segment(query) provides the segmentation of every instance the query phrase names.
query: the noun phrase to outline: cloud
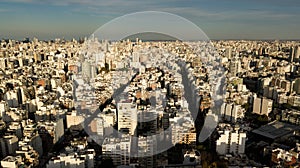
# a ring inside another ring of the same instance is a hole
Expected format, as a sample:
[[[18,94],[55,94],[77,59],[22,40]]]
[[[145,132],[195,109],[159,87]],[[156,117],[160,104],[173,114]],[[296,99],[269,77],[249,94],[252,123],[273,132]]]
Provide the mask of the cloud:
[[[256,0],[248,4],[251,8],[247,10],[241,9],[235,6],[229,9],[221,9],[217,6],[209,10],[199,5],[193,6],[193,4],[197,4],[200,2],[192,1],[186,1],[185,5],[189,5],[186,7],[181,7],[182,1],[178,0],[154,0],[150,1],[134,0],[42,0],[2,0],[6,2],[41,4],[48,4],[58,6],[67,6],[71,5],[76,9],[72,9],[72,12],[80,12],[84,11],[85,13],[89,12],[90,15],[105,14],[107,15],[110,14],[114,16],[118,16],[129,13],[138,11],[153,10],[169,12],[180,15],[185,16],[208,18],[216,20],[225,20],[229,19],[233,20],[242,18],[248,20],[248,19],[252,20],[255,19],[260,20],[265,19],[269,19],[273,20],[290,18],[295,16],[290,11],[286,10],[280,12],[274,9],[265,9],[265,10],[255,7],[261,3],[259,1],[265,5],[266,0]],[[274,0],[274,4],[279,8],[284,3],[279,0]],[[231,0],[230,2],[245,2],[243,1]],[[295,2],[295,0],[288,0],[291,2]],[[209,3],[204,1],[203,4]],[[217,3],[216,1],[211,3]],[[252,4],[255,2],[256,5]]]
[[[36,1],[34,0],[2,0],[2,2],[7,2],[20,3],[31,3]]]
[[[298,16],[296,14],[288,13],[282,13],[274,11],[268,10],[253,9],[245,10],[225,10],[216,12],[214,11],[199,8],[189,7],[175,7],[173,8],[160,8],[158,9],[162,11],[174,13],[185,16],[190,17],[204,18],[216,20],[239,20],[241,19],[245,21],[250,20],[277,20],[293,18]]]
[[[149,3],[145,1],[135,0],[94,0],[42,0],[44,1],[36,0],[4,0],[5,2],[16,3],[24,3],[43,4],[47,4],[60,6],[75,5],[94,6],[104,7],[115,6],[130,6],[135,7],[131,5],[146,4],[148,4]]]
[[[0,13],[10,12],[10,10],[8,9],[0,9]]]
[[[256,33],[273,36],[282,33],[282,38],[298,32],[299,24],[297,21],[299,14],[299,0],[287,0],[288,2],[280,0],[272,0],[272,3],[268,0],[228,0],[224,1],[216,0],[153,0],[149,1],[137,0],[0,0],[0,13],[10,12],[15,14],[0,18],[5,21],[9,20],[10,22],[2,27],[7,27],[7,32],[12,31],[10,27],[24,27],[24,24],[31,28],[32,24],[42,22],[38,16],[42,16],[41,10],[33,10],[28,13],[28,9],[31,9],[31,5],[38,8],[45,9],[46,15],[52,22],[48,24],[55,25],[57,28],[63,21],[63,25],[72,23],[72,25],[84,23],[82,27],[88,26],[90,27],[83,30],[89,31],[95,27],[112,19],[130,13],[144,11],[160,11],[169,12],[184,17],[200,26],[206,27],[208,32],[212,32],[223,37],[241,37],[240,34],[251,37]],[[26,23],[22,24],[20,23],[26,19]],[[55,17],[55,22],[51,20]],[[51,9],[56,9],[57,6],[57,11]],[[9,8],[7,10],[5,6]],[[295,35],[299,36],[299,33]],[[49,30],[48,26],[46,29]]]
[[[214,16],[218,15],[217,13],[209,12],[199,9],[191,7],[169,7],[167,8],[157,8],[160,10],[168,12],[175,13],[187,14],[197,16]]]

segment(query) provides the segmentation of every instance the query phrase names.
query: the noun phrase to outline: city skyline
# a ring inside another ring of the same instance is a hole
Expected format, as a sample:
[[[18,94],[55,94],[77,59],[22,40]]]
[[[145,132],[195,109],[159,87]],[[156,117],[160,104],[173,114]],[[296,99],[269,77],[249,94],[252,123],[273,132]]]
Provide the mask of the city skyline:
[[[201,41],[145,41],[138,39],[109,42],[105,40],[97,40],[97,32],[90,38],[79,41],[57,39],[49,41],[41,41],[36,38],[29,42],[21,42],[14,40],[1,40],[0,45],[0,163],[2,168],[31,167],[44,167],[48,168],[69,167],[87,168],[124,166],[133,168],[142,167],[215,167],[222,168],[235,166],[248,167],[290,167],[300,165],[300,43],[293,41],[243,41],[239,40]],[[136,23],[133,28],[138,28],[142,24]],[[107,31],[115,27],[114,23],[112,27],[108,26]]]
[[[51,168],[64,167],[68,168],[125,167],[133,168],[146,167],[224,168],[231,167],[300,167],[300,24],[297,17],[300,13],[300,3],[295,0],[251,0],[154,0],[150,1],[124,0],[0,0],[0,168],[36,167]]]
[[[91,34],[98,28],[115,18],[131,13],[145,11],[160,11],[172,13],[190,20],[202,29],[210,39],[264,39],[295,40],[300,39],[300,34],[298,30],[300,23],[297,23],[297,17],[300,13],[299,6],[299,2],[295,0],[281,1],[277,0],[273,1],[262,0],[246,1],[228,0],[219,2],[215,0],[211,1],[206,0],[196,1],[192,0],[186,1],[175,0],[143,2],[135,0],[125,1],[98,1],[94,0],[78,1],[45,1],[41,2],[36,0],[4,0],[0,2],[0,22],[2,23],[0,27],[0,39],[7,38],[21,40],[27,37],[31,38],[36,37],[43,40],[58,38],[67,38],[65,39],[87,37]]]

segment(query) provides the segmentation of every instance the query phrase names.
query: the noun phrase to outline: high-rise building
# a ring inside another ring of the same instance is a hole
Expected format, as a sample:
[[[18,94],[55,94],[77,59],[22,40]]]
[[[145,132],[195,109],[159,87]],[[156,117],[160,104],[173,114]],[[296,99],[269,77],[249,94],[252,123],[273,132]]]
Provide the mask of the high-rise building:
[[[0,139],[0,143],[1,151],[0,153],[2,158],[8,156],[8,155],[12,155],[15,154],[15,153],[18,148],[18,138],[14,135],[10,135],[8,136],[4,136],[4,137]]]
[[[92,79],[96,78],[97,73],[97,69],[96,66],[92,65],[91,66],[91,77]]]
[[[130,137],[131,136],[123,136],[125,137],[121,138],[120,146],[121,162],[122,165],[128,165],[130,164],[130,160],[131,156],[130,158],[131,152],[130,154],[131,150],[131,142],[132,144]]]
[[[140,60],[140,56],[138,52],[133,52],[132,55],[132,61],[135,62],[139,62]]]
[[[43,127],[53,136],[52,139],[53,137],[53,142],[54,144],[58,142],[60,140],[64,133],[64,127],[63,120],[62,118],[56,121],[46,122],[42,122],[38,125],[41,127]]]
[[[139,166],[144,167],[156,167],[156,155],[155,155],[157,151],[157,143],[156,138],[151,136],[145,137],[140,136],[138,139],[138,154],[139,158],[138,163],[139,161]]]
[[[77,157],[74,153],[73,155],[61,155],[57,157],[53,158],[52,157],[46,167],[49,168],[66,167],[86,168],[85,163],[85,158],[78,156]]]
[[[18,100],[18,96],[16,91],[14,90],[13,90],[6,92],[6,94],[4,96],[4,100],[6,100],[6,103],[7,101],[9,107],[18,107],[19,105]]]
[[[222,118],[223,116],[225,120],[231,122],[235,123],[239,118],[243,118],[244,116],[245,110],[240,106],[242,105],[238,105],[231,103],[223,103],[221,107],[221,112]]]
[[[245,110],[240,106],[242,105],[234,105],[232,111],[231,118],[231,122],[235,123],[239,118],[240,118],[240,119],[244,117]]]
[[[272,110],[273,100],[264,98],[263,97],[261,111],[261,115],[267,115],[267,117]]]
[[[237,76],[238,73],[241,72],[241,61],[237,58],[235,58],[230,62],[229,71],[232,76]]]
[[[17,91],[18,103],[20,104],[24,104],[26,101],[26,97],[24,93],[24,88],[20,87],[17,89]]]
[[[81,124],[84,120],[83,116],[79,115],[76,115],[76,111],[72,111],[72,112],[66,115],[66,120],[67,128],[71,128],[72,126],[72,129],[78,129],[80,130],[82,128]]]
[[[127,135],[123,134],[122,137],[118,138],[106,138],[103,143],[102,146],[102,151],[104,156],[109,156],[111,159],[112,157],[113,165],[116,166],[125,165],[129,165],[130,163],[131,145],[132,141],[129,135]]]
[[[5,70],[3,69],[6,68],[6,62],[5,64],[6,60],[5,62],[6,59],[4,58],[0,58],[0,65],[1,69]]]
[[[31,147],[33,146],[27,145],[19,144],[19,148],[16,152],[17,157],[19,155],[23,157],[25,157],[23,158],[27,161],[27,165],[28,163],[31,164],[27,167],[38,167],[39,163],[39,154]]]
[[[117,104],[118,114],[118,130],[127,132],[132,135],[134,136],[137,125],[137,110],[136,106],[132,101],[132,100],[127,99],[129,100],[124,100]]]
[[[291,47],[290,50],[289,56],[289,60],[290,64],[292,62],[294,62],[295,52],[295,47]]]
[[[172,125],[172,141],[173,145],[178,144],[187,144],[192,145],[196,144],[196,132],[194,128],[191,128],[191,126],[186,126],[188,127],[174,125],[173,127]]]
[[[298,94],[300,94],[300,78],[298,78],[294,80],[293,87],[293,91],[294,91]]]
[[[261,108],[261,98],[254,98],[253,107],[253,113],[260,114]]]
[[[17,157],[10,156],[5,157],[2,161],[1,159],[1,167],[6,168],[19,168],[19,166],[21,166],[23,159],[21,156],[15,156]]]
[[[90,79],[92,75],[92,72],[91,63],[89,63],[86,59],[82,64],[82,73],[83,77],[86,77]]]
[[[229,47],[225,49],[225,57],[228,57],[226,58],[231,59],[232,55],[232,49]]]
[[[157,129],[158,117],[157,113],[154,111],[150,111],[146,110],[148,111],[139,111],[137,115],[138,119],[138,135],[143,135],[145,136],[152,135],[156,134]]]
[[[1,118],[6,110],[7,112],[7,103],[5,101],[1,101],[0,104],[0,116]]]
[[[300,62],[300,46],[297,46],[295,49],[294,58],[295,63],[296,62]]]
[[[104,122],[102,118],[98,117],[97,117],[93,119],[89,125],[90,127],[90,131],[89,133],[92,138],[93,136],[93,140],[98,143],[99,141],[100,143],[103,139],[104,133]],[[87,129],[86,127],[85,129]]]
[[[245,151],[246,133],[240,131],[239,128],[235,128],[234,130],[223,130],[218,132],[221,134],[219,138],[216,143],[216,150],[218,154],[223,155],[231,153],[238,154],[243,154]]]
[[[233,104],[231,103],[227,104],[226,103],[225,114],[225,120],[230,121],[231,121],[232,110]]]
[[[21,124],[18,122],[11,122],[8,127],[7,131],[17,136],[18,139],[21,139],[22,137],[22,131]]]
[[[253,109],[253,113],[255,113],[261,115],[267,115],[267,117],[272,110],[273,102],[273,100],[265,98],[255,98],[254,100]]]

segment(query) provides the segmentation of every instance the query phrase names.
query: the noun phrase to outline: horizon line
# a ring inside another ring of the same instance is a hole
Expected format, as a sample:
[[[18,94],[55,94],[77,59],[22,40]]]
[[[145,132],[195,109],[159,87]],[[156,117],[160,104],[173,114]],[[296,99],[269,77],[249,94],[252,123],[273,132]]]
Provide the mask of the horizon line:
[[[211,38],[213,39],[209,39],[209,41],[223,41],[221,40],[228,41],[300,41],[300,38],[298,39],[283,38],[279,39],[273,38],[275,39],[269,38],[264,38],[260,39],[256,38]],[[26,37],[21,39],[13,38],[6,38],[0,37],[0,40],[3,41],[7,40],[24,41],[31,41],[35,38],[39,40],[40,41],[52,41],[58,39],[63,40],[70,41],[74,39],[78,41],[80,40],[89,39],[88,35],[83,37],[71,37],[67,38],[63,37],[49,38],[44,38],[30,37]],[[152,39],[154,40],[149,39],[145,39],[145,41],[175,41],[177,40],[163,39],[156,39],[158,40]],[[201,41],[203,40],[198,40],[192,39],[194,40],[184,40],[187,41]],[[98,39],[99,41],[104,40],[108,40],[106,39]],[[128,40],[126,39],[120,39],[119,41]],[[107,41],[111,41],[113,40],[109,40]],[[177,41],[181,41],[183,40],[179,40]],[[141,40],[143,40],[142,38]]]

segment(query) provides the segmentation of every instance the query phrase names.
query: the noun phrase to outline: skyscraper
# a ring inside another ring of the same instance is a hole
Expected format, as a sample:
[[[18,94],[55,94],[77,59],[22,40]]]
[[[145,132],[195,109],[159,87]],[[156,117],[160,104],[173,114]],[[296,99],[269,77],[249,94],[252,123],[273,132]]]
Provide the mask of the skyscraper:
[[[86,77],[90,79],[92,75],[91,71],[92,67],[91,69],[91,65],[86,59],[82,64],[82,73],[83,77]]]
[[[261,115],[267,115],[267,117],[272,110],[273,100],[265,98],[255,98],[254,100],[253,109],[253,113],[255,113]]]
[[[134,135],[136,127],[137,127],[137,111],[136,104],[135,106],[132,102],[132,100],[124,100],[117,104],[118,114],[118,130],[127,132],[132,135]]]
[[[294,62],[295,50],[294,46],[293,48],[292,46],[290,49],[289,58],[289,62],[291,62],[289,63]]]
[[[262,103],[261,111],[261,115],[267,115],[267,117],[272,110],[273,100],[265,98],[263,98]]]
[[[253,113],[260,114],[261,104],[261,98],[254,98],[253,109]]]
[[[230,63],[229,71],[232,77],[233,76],[237,76],[237,75],[241,70],[241,63],[239,59],[238,58],[234,58]]]
[[[231,59],[232,55],[232,49],[229,47],[225,49],[225,57],[228,57],[226,58]]]
[[[295,63],[296,62],[300,62],[300,46],[297,46],[295,49],[294,58]]]
[[[220,132],[221,134],[219,138],[216,143],[217,143],[216,150],[218,154],[223,155],[230,153],[239,154],[243,154],[245,151],[246,133],[240,131],[239,128],[235,128],[235,130],[224,130]]]

